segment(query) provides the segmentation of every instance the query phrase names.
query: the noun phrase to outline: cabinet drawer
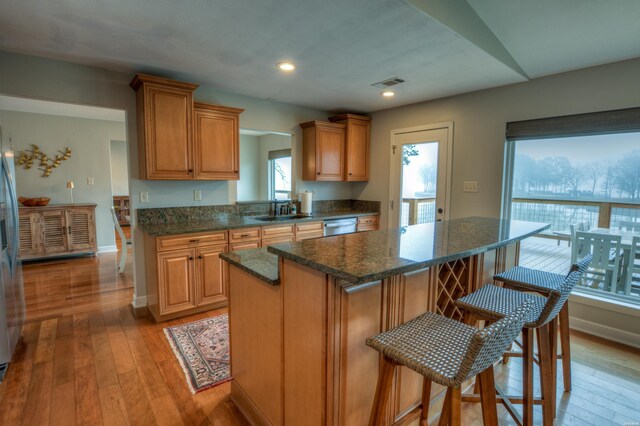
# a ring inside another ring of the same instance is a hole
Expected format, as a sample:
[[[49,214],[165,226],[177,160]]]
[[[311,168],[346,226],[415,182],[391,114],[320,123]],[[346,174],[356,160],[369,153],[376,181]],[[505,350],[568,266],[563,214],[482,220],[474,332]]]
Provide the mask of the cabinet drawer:
[[[247,228],[235,229],[229,230],[229,240],[231,243],[238,242],[253,241],[260,240],[261,236],[261,231],[260,227],[255,227],[251,228]]]
[[[227,231],[218,231],[220,232],[187,234],[178,236],[172,236],[160,237],[156,239],[158,251],[162,251],[195,247],[219,244],[223,244],[227,242]]]
[[[262,236],[263,238],[275,236],[285,236],[289,235],[293,238],[294,229],[294,225],[275,225],[273,226],[268,226],[262,227]]]
[[[375,215],[377,216],[366,216],[358,217],[358,226],[377,226],[379,221],[379,216]]]
[[[230,247],[231,251],[235,251],[251,249],[259,248],[261,246],[260,241],[249,241],[245,242],[240,242],[231,244]]]
[[[321,233],[323,232],[323,222],[321,221],[319,222],[303,223],[295,224],[295,228],[296,234],[300,232],[308,232],[317,231]]]
[[[316,231],[312,232],[306,232],[296,233],[295,240],[297,241],[301,241],[314,238],[319,238],[323,237],[323,231],[317,232],[319,231]]]
[[[277,236],[269,238],[263,238],[262,243],[262,247],[265,247],[274,244],[288,242],[293,242],[295,236],[291,235],[284,235],[282,236]]]

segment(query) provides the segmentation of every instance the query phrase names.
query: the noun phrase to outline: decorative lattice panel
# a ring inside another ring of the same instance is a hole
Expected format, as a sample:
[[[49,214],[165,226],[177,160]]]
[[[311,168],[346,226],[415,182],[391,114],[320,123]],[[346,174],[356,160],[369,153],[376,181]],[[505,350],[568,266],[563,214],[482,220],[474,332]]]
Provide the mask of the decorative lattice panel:
[[[452,261],[438,266],[436,295],[437,299],[436,308],[436,312],[447,317],[461,321],[463,317],[463,312],[454,305],[455,300],[459,299],[469,293],[469,285],[470,281],[469,276],[470,270],[469,266],[470,258]]]

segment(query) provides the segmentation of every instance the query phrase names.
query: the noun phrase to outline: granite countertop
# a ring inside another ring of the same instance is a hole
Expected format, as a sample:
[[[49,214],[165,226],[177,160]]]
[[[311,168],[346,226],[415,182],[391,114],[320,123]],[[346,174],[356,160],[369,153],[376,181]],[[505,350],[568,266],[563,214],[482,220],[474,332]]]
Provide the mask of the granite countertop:
[[[269,246],[267,251],[328,274],[342,280],[347,284],[356,284],[379,280],[394,275],[420,269],[495,249],[526,238],[549,228],[549,224],[519,221],[509,221],[490,218],[471,217],[461,219],[383,230],[335,236],[292,243],[285,243]]]
[[[144,232],[152,236],[162,236],[204,232],[215,231],[246,227],[278,225],[279,224],[300,223],[318,221],[326,219],[334,219],[354,217],[378,214],[380,212],[369,212],[346,210],[339,210],[329,212],[315,213],[311,216],[307,218],[298,218],[289,220],[269,221],[256,220],[256,216],[241,216],[231,215],[227,217],[218,217],[203,221],[189,221],[166,224],[139,224],[138,228]]]
[[[278,260],[278,256],[268,252],[266,247],[255,249],[243,250],[235,252],[225,252],[220,254],[221,258],[251,274],[271,285],[279,285]]]

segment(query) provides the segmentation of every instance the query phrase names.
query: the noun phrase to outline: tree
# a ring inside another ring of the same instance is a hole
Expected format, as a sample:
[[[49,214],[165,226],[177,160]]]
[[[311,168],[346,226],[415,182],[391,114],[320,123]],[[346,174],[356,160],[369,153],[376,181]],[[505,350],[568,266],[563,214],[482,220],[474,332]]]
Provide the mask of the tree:
[[[607,172],[607,165],[605,161],[595,161],[587,164],[583,167],[584,175],[587,179],[590,179],[592,184],[591,189],[592,196],[596,196],[595,192],[598,181],[602,178],[606,176]]]
[[[580,184],[583,179],[583,173],[580,167],[569,164],[565,166],[562,170],[562,180],[573,193],[577,194]]]
[[[427,164],[423,164],[420,168],[418,173],[422,182],[424,186],[424,192],[428,192],[431,191],[435,192],[436,176],[436,168],[431,165]]]
[[[415,145],[411,144],[413,145],[403,145],[403,165],[408,166],[410,163],[409,157],[415,156],[419,156],[419,152],[416,148]]]
[[[613,178],[615,185],[620,191],[622,193],[628,194],[632,200],[640,199],[640,150],[634,150],[617,162]]]
[[[514,189],[516,192],[525,193],[530,192],[533,186],[534,188],[536,171],[538,166],[537,161],[530,156],[521,154],[516,156],[514,168]]]

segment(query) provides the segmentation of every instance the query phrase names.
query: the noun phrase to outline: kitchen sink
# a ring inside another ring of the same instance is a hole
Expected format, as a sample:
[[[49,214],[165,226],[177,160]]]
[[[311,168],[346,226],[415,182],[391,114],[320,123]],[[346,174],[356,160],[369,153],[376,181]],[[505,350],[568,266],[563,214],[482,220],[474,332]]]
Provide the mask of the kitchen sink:
[[[269,216],[257,217],[254,219],[261,221],[269,222],[280,221],[292,220],[310,218],[310,216],[302,215],[278,215],[276,216]]]

